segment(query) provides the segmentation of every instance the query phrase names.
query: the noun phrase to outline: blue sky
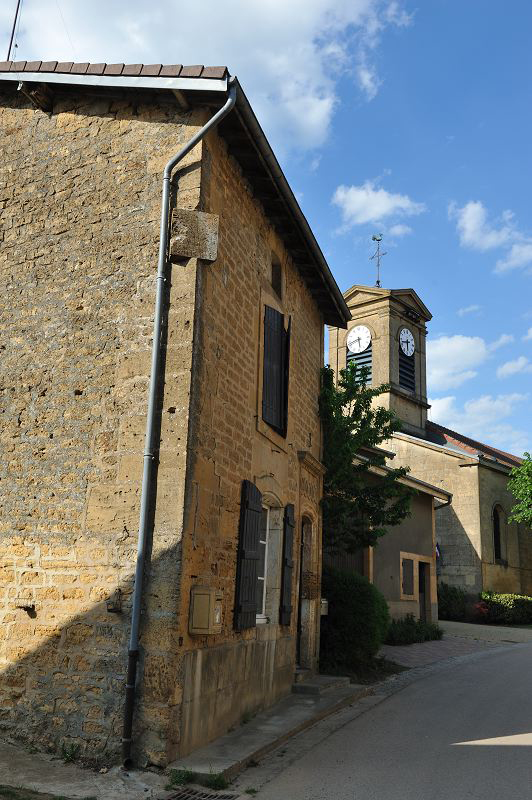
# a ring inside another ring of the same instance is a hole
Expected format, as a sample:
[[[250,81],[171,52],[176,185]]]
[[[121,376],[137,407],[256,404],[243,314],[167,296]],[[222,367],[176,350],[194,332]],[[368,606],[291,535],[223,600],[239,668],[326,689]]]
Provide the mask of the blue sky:
[[[239,0],[194,2],[163,0],[148,9],[144,1],[24,0],[17,40],[17,59],[226,64],[237,74],[258,115],[343,290],[355,283],[374,283],[371,234],[384,233],[383,286],[394,288],[413,286],[433,314],[428,341],[429,394],[434,420],[518,454],[532,447],[530,403],[532,395],[532,220],[530,216],[532,52],[528,41],[532,24],[532,5],[514,0],[501,4],[492,0],[430,0],[417,4],[407,0]],[[0,10],[0,37],[5,51],[15,4],[6,1]]]

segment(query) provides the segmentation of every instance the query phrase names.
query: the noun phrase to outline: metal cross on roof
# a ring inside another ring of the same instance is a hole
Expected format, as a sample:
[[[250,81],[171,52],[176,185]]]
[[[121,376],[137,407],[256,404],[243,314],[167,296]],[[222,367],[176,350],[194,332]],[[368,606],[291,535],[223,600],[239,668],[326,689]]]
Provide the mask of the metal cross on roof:
[[[388,254],[385,252],[381,252],[380,248],[380,244],[382,240],[382,234],[374,234],[371,239],[377,243],[377,249],[373,256],[370,257],[370,261],[376,259],[377,265],[377,278],[375,286],[381,289],[380,274],[381,258]]]

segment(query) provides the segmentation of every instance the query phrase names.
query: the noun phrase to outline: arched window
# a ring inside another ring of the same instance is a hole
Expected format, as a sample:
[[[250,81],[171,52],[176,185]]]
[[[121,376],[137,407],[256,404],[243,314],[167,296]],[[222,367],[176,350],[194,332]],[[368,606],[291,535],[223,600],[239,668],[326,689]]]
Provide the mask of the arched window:
[[[503,510],[500,505],[496,505],[493,510],[493,535],[494,557],[495,562],[503,560],[503,542],[502,538],[503,522]]]

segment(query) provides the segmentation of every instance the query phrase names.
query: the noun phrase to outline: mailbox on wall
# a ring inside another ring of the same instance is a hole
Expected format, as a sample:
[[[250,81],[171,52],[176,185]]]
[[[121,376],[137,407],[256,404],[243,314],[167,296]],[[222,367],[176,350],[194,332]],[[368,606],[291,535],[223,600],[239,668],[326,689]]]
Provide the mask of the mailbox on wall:
[[[210,587],[200,586],[196,586],[191,588],[189,625],[189,633],[197,635],[213,634],[220,633],[222,628],[222,605],[223,593],[221,590]]]

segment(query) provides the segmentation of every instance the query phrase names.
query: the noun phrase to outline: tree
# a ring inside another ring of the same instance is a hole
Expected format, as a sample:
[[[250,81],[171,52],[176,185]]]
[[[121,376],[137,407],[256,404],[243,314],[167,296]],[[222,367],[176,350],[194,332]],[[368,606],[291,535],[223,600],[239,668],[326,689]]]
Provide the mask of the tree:
[[[412,491],[398,481],[407,474],[408,468],[390,469],[383,475],[376,478],[370,474],[371,466],[385,466],[385,457],[370,450],[387,439],[402,426],[392,412],[382,407],[372,407],[372,400],[390,388],[385,384],[373,388],[366,385],[367,368],[357,371],[356,365],[348,364],[347,369],[341,371],[335,386],[333,370],[329,367],[323,368],[319,406],[324,438],[323,462],[326,469],[324,477],[323,517],[324,547],[330,552],[354,552],[361,547],[374,545],[386,532],[387,527],[396,525],[408,515]]]
[[[517,502],[513,507],[509,519],[511,521],[522,522],[532,527],[532,458],[529,452],[525,452],[523,461],[521,465],[512,469],[510,473],[510,477],[508,481],[508,487]]]

